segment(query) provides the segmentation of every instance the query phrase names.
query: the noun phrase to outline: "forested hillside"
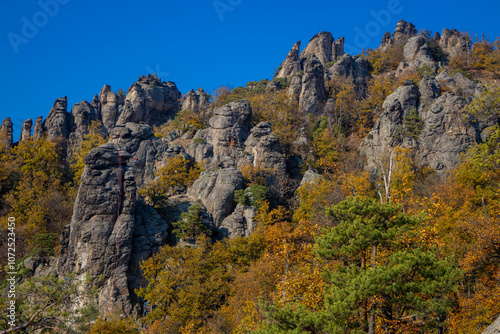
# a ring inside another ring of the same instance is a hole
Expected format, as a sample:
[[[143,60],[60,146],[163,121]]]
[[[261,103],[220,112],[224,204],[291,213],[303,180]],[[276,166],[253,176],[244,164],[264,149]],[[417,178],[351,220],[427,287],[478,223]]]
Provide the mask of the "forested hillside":
[[[379,48],[356,55],[344,54],[344,37],[335,39],[330,32],[319,32],[301,51],[301,41],[294,45],[271,79],[248,82],[245,87],[220,87],[209,94],[200,88],[181,95],[174,82],[164,82],[155,75],[142,76],[126,91],[104,86],[91,102],[83,101],[68,109],[66,96],[56,100],[47,117],[24,122],[20,140],[15,142],[10,117],[0,126],[0,252],[1,310],[11,304],[9,273],[16,269],[15,327],[4,312],[0,316],[0,333],[384,333],[481,333],[500,316],[500,66],[500,41],[447,29],[439,33],[416,29],[412,24],[401,20],[393,33],[386,33]],[[9,267],[8,247],[15,219],[15,266]]]

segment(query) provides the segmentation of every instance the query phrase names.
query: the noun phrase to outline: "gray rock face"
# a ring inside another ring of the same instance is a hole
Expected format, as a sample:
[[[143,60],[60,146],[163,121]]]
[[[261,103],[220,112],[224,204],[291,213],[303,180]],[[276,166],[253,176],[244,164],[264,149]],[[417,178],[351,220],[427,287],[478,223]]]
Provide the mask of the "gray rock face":
[[[481,89],[479,85],[468,79],[461,73],[457,73],[452,77],[450,77],[446,70],[439,74],[436,78],[441,85],[441,86],[450,88],[454,94],[461,96],[465,98],[470,102],[472,98],[480,93]]]
[[[468,102],[464,97],[448,92],[441,95],[441,84],[438,77],[434,78],[424,77],[420,83],[418,88],[410,83],[397,89],[394,93],[388,96],[384,102],[383,107],[384,111],[369,134],[362,142],[361,149],[367,155],[369,168],[378,168],[378,160],[385,153],[397,146],[417,148],[416,157],[418,162],[423,165],[427,165],[441,174],[457,165],[461,153],[465,152],[469,146],[484,139],[484,129],[494,124],[486,122],[475,123],[471,121],[463,122],[464,116],[463,108]],[[418,112],[419,117],[422,122],[422,129],[421,133],[411,136],[404,130],[404,118],[413,109]]]
[[[386,32],[381,42],[380,49],[385,50],[389,47],[393,45],[398,45],[405,44],[409,38],[417,35],[417,31],[415,27],[412,23],[407,22],[401,19],[397,24],[394,32],[391,37],[390,32]]]
[[[67,97],[63,97],[56,100],[53,106],[43,124],[44,130],[47,134],[47,139],[51,141],[61,141],[64,145],[69,136],[69,115],[67,111]]]
[[[156,250],[168,241],[168,225],[153,208],[142,203],[136,196],[137,189],[154,179],[154,173],[169,155],[182,154],[183,150],[169,146],[159,138],[154,136],[149,126],[144,124],[128,123],[124,126],[115,126],[111,133],[111,141],[91,151],[84,159],[86,165],[82,177],[82,182],[75,202],[72,220],[61,237],[62,251],[57,268],[59,275],[66,275],[71,272],[75,272],[78,280],[88,273],[96,280],[100,277],[97,301],[100,308],[106,312],[115,307],[127,314],[138,312],[137,297],[133,291],[142,284],[139,268],[139,262],[149,257]]]
[[[93,106],[86,101],[81,101],[73,106],[70,113],[72,121],[70,125],[69,146],[70,151],[74,151],[74,150],[79,148],[83,140],[83,136],[87,134],[92,121],[98,121],[98,115],[96,111]]]
[[[221,224],[218,230],[219,234],[225,237],[233,238],[241,236],[242,237],[246,237],[250,235],[257,225],[257,221],[253,221],[257,214],[257,209],[252,206],[244,206],[238,203],[235,209],[232,214],[226,217]]]
[[[30,138],[31,136],[31,131],[33,123],[31,119],[28,119],[23,123],[21,136],[20,141],[26,140]]]
[[[249,134],[250,128],[250,121],[252,112],[249,101],[244,100],[232,102],[220,108],[214,110],[214,116],[209,121],[210,127],[206,134],[206,142],[212,146],[213,156],[213,162],[217,163],[228,157],[236,159],[238,155],[238,149],[242,148]]]
[[[192,110],[197,112],[201,110],[205,110],[209,108],[210,104],[210,99],[208,94],[204,92],[204,90],[199,87],[196,91],[192,90],[187,93],[185,100],[182,105],[182,110]]]
[[[326,94],[324,81],[323,66],[316,56],[312,54],[304,61],[304,75],[302,78],[302,83],[301,92],[299,98],[299,109],[301,113],[305,115],[310,113],[314,115],[320,114],[323,109],[324,104],[326,100]]]
[[[10,118],[8,117],[3,120],[3,121],[0,127],[0,141],[5,147],[10,148],[13,146],[13,124]]]
[[[290,82],[287,92],[288,96],[294,101],[299,102],[302,89],[302,76],[300,75],[295,75],[297,76],[293,76]]]
[[[42,138],[44,134],[43,123],[43,118],[44,117],[40,116],[36,118],[34,128],[33,135],[34,139],[38,139]]]
[[[98,102],[94,99],[93,103],[96,110],[100,110],[100,112],[103,124],[109,132],[116,124],[120,110],[123,108],[123,98],[120,97],[115,93],[111,91],[111,87],[109,85],[105,85],[102,89],[99,95],[99,100]]]
[[[93,150],[83,159],[86,165],[82,177],[82,182],[75,202],[72,220],[67,233],[67,238],[62,238],[62,254],[60,258],[58,272],[63,275],[72,272],[83,277],[86,273],[93,277],[102,277],[103,282],[97,299],[101,308],[110,310],[115,307],[124,312],[131,313],[132,309],[127,277],[128,264],[131,256],[135,224],[136,200],[135,167],[126,166],[130,156],[123,144],[107,143]]]
[[[242,189],[244,180],[240,171],[232,166],[214,171],[203,172],[198,180],[195,181],[193,185],[188,191],[188,195],[200,201],[206,209],[212,216],[214,222],[217,227],[221,226],[222,222],[234,209],[236,205],[234,198],[234,191]]]
[[[149,75],[140,77],[137,82],[130,87],[127,93],[123,110],[119,116],[116,124],[124,125],[128,122],[134,122],[136,123],[143,122],[151,126],[161,124],[169,120],[174,118],[177,113],[180,109],[180,101],[181,95],[174,82],[163,82],[158,78],[153,75]]]
[[[460,32],[455,29],[450,30],[445,28],[442,32],[442,34],[437,36],[439,38],[438,42],[442,49],[446,53],[451,57],[456,55],[466,53],[470,51],[469,46],[470,40]]]
[[[312,37],[307,46],[300,55],[300,59],[302,62],[309,58],[313,53],[318,59],[322,65],[335,60],[340,56],[344,55],[344,39],[343,37],[336,41],[335,40],[330,32],[321,32]]]
[[[272,169],[284,172],[286,169],[286,164],[285,157],[281,154],[279,142],[277,134],[272,131],[271,122],[262,122],[251,129],[251,134],[245,142],[245,151],[249,153],[251,162],[254,166],[258,166],[264,168]]]
[[[281,63],[279,71],[275,76],[275,78],[284,78],[288,79],[291,76],[298,74],[302,70],[301,65],[299,58],[299,54],[301,42],[299,41],[295,43],[283,62]]]
[[[404,48],[404,56],[407,61],[410,61],[418,57],[425,56],[425,55],[430,56],[430,52],[428,48],[427,46],[426,48],[426,43],[425,39],[421,36],[415,36],[410,38],[409,38]]]
[[[482,334],[500,334],[500,315],[495,321],[482,332]]]
[[[356,85],[357,88],[363,96],[366,92],[368,80],[371,78],[369,71],[369,62],[359,57],[352,57],[348,54],[344,54],[328,71],[329,79],[334,80],[346,81],[351,82]]]

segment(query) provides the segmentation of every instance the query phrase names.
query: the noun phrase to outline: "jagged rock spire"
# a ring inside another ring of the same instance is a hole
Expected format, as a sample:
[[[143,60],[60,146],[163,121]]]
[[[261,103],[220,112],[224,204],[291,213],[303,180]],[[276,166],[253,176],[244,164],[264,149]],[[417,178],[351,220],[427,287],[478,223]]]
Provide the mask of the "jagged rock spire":
[[[13,146],[13,124],[10,118],[8,117],[6,118],[5,118],[0,127],[0,141],[5,147],[10,148]]]

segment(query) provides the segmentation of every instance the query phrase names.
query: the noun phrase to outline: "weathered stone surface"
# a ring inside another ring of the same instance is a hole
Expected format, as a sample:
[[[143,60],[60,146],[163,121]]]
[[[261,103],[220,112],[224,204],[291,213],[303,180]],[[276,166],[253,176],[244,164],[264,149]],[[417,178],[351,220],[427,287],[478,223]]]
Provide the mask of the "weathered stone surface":
[[[214,110],[214,116],[210,118],[209,123],[210,127],[206,134],[206,142],[212,146],[213,154],[213,163],[217,163],[226,157],[230,157],[234,159],[238,158],[238,149],[242,148],[249,134],[252,111],[248,101],[244,100],[232,102],[220,108]]]
[[[198,112],[201,110],[205,110],[209,108],[210,104],[210,98],[208,94],[204,92],[203,88],[198,88],[196,91],[192,90],[187,93],[185,100],[182,104],[182,110],[192,110]]]
[[[240,237],[238,236],[246,237],[250,235],[257,225],[257,221],[253,221],[257,214],[257,209],[252,206],[244,206],[238,203],[235,209],[232,214],[226,217],[221,224],[217,232],[222,236],[230,238]]]
[[[119,115],[119,111],[123,108],[123,98],[119,96],[115,93],[111,91],[111,87],[109,85],[105,85],[102,89],[99,95],[99,101],[93,100],[94,107],[96,110],[100,110],[100,112],[103,124],[109,132],[114,126],[115,126]]]
[[[279,72],[275,76],[275,78],[284,78],[288,79],[291,76],[298,74],[302,70],[301,65],[299,58],[299,54],[301,42],[299,41],[295,43],[283,62],[281,64],[279,68]]]
[[[417,31],[415,27],[412,23],[407,22],[401,19],[397,24],[394,32],[391,37],[390,32],[386,32],[382,39],[381,44],[379,48],[385,50],[389,47],[393,45],[404,45],[409,38],[417,35]]]
[[[344,39],[343,37],[336,41],[335,40],[330,32],[321,32],[312,37],[305,49],[301,52],[300,59],[303,63],[307,59],[312,55],[315,55],[321,63],[323,65],[329,62],[331,62],[337,59],[337,57],[344,55]]]
[[[351,82],[356,85],[356,87],[361,95],[364,95],[366,92],[368,80],[370,79],[369,67],[369,63],[365,59],[356,56],[354,57],[348,54],[344,54],[328,71],[330,81],[331,80],[344,82],[346,81]]]
[[[324,81],[323,66],[315,55],[311,54],[304,62],[304,74],[302,78],[302,85],[299,100],[299,110],[303,115],[310,114],[316,115],[321,113],[322,110],[326,101],[326,94]]]
[[[89,273],[94,279],[101,278],[97,300],[99,307],[104,311],[109,311],[111,306],[116,307],[127,314],[138,312],[138,300],[133,290],[144,283],[140,275],[139,262],[147,258],[168,240],[168,223],[163,220],[153,208],[144,204],[136,195],[137,189],[154,180],[156,170],[165,164],[166,158],[185,153],[182,147],[170,146],[164,141],[154,136],[150,127],[145,124],[129,123],[115,126],[111,132],[111,141],[92,150],[84,159],[86,166],[82,176],[82,182],[75,202],[72,220],[61,237],[62,252],[58,262],[58,273],[62,276],[74,271],[78,279]]]
[[[436,38],[438,39],[438,42],[443,51],[450,57],[454,56],[458,54],[463,54],[469,52],[469,40],[460,32],[455,29],[450,30],[445,28],[442,32],[441,35],[437,34]]]
[[[286,168],[286,161],[281,151],[278,137],[276,133],[272,132],[272,127],[270,122],[262,122],[251,129],[251,134],[245,142],[245,151],[250,154],[249,158],[253,166],[264,168],[272,169],[285,172]]]
[[[416,148],[416,158],[419,164],[426,165],[434,169],[441,174],[457,165],[461,153],[465,152],[470,145],[484,140],[484,129],[493,124],[485,122],[464,121],[463,107],[468,103],[464,97],[448,92],[441,95],[441,84],[438,79],[424,77],[417,88],[411,84],[400,87],[384,101],[383,108],[384,110],[373,129],[361,144],[361,151],[367,154],[369,167],[378,168],[377,160],[396,146]],[[404,118],[412,108],[416,110],[422,122],[422,130],[416,138],[405,133]]]
[[[0,127],[0,141],[5,147],[10,148],[13,146],[13,124],[10,118],[8,117],[3,120],[3,121]]]
[[[64,145],[69,137],[69,114],[67,111],[67,97],[63,97],[56,100],[53,106],[43,124],[44,130],[47,134],[47,139],[53,141],[60,140]]]
[[[451,89],[454,94],[461,96],[465,98],[470,102],[473,97],[477,95],[481,92],[481,87],[477,84],[471,80],[467,79],[462,73],[457,73],[451,78],[445,69],[437,77],[436,75],[436,80],[444,87]]]
[[[33,135],[34,139],[38,139],[42,138],[44,134],[43,123],[43,116],[40,116],[36,118],[34,128]]]
[[[206,209],[211,215],[216,226],[220,227],[222,222],[234,209],[236,205],[234,198],[234,191],[239,190],[243,188],[243,178],[241,172],[237,169],[232,167],[211,171],[202,172],[199,179],[195,181],[192,187],[188,191],[188,195],[200,201]]]
[[[82,177],[82,182],[75,202],[72,220],[66,238],[62,237],[62,251],[58,266],[58,272],[63,275],[68,273],[75,272],[77,277],[88,274],[92,277],[102,277],[102,285],[97,298],[100,307],[104,309],[114,307],[128,313],[132,313],[132,306],[130,302],[130,293],[126,274],[131,254],[135,224],[136,197],[135,168],[127,165],[130,155],[123,144],[109,143],[92,150],[84,159],[86,165]]]
[[[31,136],[31,131],[33,123],[34,122],[30,119],[28,119],[23,123],[22,130],[20,140],[21,141],[29,139]]]
[[[288,88],[287,93],[291,100],[295,101],[298,103],[300,99],[300,95],[302,90],[302,75],[296,75],[292,77]]]
[[[92,121],[98,121],[98,116],[97,112],[93,106],[84,100],[76,104],[72,107],[70,115],[71,115],[70,120],[71,118],[69,137],[69,150],[73,151],[79,148],[83,140],[83,136],[87,134]]]
[[[482,332],[482,334],[500,334],[500,315],[495,321]]]
[[[426,41],[424,37],[420,36],[416,36],[409,38],[404,48],[404,56],[407,61],[410,61],[418,57],[424,56],[426,55],[430,56],[430,52],[427,46],[426,45]]]
[[[180,104],[179,100],[181,96],[174,82],[163,82],[158,78],[153,75],[149,75],[140,77],[137,82],[130,87],[127,93],[123,109],[120,114],[116,123],[122,125],[131,122],[139,123],[143,122],[149,125],[158,125],[162,124],[170,119],[173,119],[180,109]]]

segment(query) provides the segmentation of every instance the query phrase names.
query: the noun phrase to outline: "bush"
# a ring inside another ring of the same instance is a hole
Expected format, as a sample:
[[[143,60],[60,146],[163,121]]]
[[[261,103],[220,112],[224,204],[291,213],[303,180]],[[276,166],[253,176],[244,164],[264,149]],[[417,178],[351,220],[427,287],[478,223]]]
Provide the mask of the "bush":
[[[251,184],[247,189],[243,190],[239,190],[235,191],[235,201],[240,204],[246,206],[251,206],[258,207],[260,202],[269,199],[269,189],[263,185],[255,184]]]
[[[189,207],[188,212],[181,213],[181,219],[173,224],[176,228],[176,233],[179,238],[194,241],[199,235],[204,234],[209,235],[210,230],[203,224],[202,219],[202,209],[200,204],[195,204]]]

